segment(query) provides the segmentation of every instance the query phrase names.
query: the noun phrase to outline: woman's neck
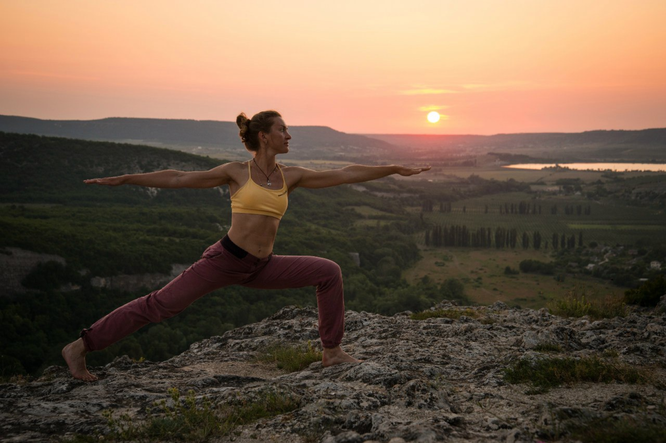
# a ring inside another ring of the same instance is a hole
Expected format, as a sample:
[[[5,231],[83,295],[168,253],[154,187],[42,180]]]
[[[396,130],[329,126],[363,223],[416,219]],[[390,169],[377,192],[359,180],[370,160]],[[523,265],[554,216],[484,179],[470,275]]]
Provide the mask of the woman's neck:
[[[274,169],[276,165],[276,159],[274,154],[273,156],[258,154],[254,154],[253,160],[257,165],[265,171],[269,171]]]

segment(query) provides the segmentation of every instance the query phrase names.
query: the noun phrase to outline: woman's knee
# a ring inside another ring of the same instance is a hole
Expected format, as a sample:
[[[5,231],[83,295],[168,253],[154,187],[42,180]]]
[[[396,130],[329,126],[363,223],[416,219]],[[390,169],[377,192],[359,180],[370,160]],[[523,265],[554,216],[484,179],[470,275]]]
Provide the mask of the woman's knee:
[[[320,270],[322,277],[326,280],[333,280],[342,279],[342,272],[340,266],[335,262],[331,260],[327,259],[323,259],[323,265]]]

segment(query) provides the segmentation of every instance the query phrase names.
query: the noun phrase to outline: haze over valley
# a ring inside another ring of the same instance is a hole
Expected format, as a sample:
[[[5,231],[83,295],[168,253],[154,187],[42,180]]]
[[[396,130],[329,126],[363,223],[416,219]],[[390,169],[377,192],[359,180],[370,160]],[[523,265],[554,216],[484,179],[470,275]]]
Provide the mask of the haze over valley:
[[[470,135],[348,134],[326,126],[291,126],[291,152],[281,161],[308,160],[329,160],[377,162],[398,161],[435,161],[452,157],[476,156],[488,153],[506,153],[524,155],[523,159],[531,158],[562,162],[585,161],[666,162],[666,128],[638,130],[592,131],[572,133],[499,134],[490,136]],[[157,146],[228,160],[247,159],[248,155],[239,140],[237,127],[234,122],[160,119],[110,118],[98,120],[45,120],[23,117],[0,115],[0,131]]]

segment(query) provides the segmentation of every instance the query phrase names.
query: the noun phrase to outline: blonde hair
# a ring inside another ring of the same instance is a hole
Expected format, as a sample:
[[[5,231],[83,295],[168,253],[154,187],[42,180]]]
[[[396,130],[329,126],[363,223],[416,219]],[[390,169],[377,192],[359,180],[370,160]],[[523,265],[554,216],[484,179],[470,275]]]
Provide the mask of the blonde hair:
[[[270,131],[275,119],[282,116],[276,111],[272,110],[268,110],[257,113],[250,120],[245,113],[239,114],[236,119],[236,123],[240,130],[239,135],[246,148],[251,151],[258,151],[260,147],[259,139],[258,136],[259,132],[269,133]]]

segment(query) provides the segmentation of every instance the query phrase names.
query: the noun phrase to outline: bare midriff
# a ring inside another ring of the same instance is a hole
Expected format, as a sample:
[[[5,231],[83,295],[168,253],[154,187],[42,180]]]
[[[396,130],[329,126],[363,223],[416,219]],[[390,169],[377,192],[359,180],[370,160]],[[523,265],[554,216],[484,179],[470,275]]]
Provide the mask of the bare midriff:
[[[249,253],[259,258],[263,258],[269,256],[272,252],[280,221],[278,218],[263,215],[251,214],[237,213],[232,215],[232,225],[228,233],[228,235],[232,242]]]

